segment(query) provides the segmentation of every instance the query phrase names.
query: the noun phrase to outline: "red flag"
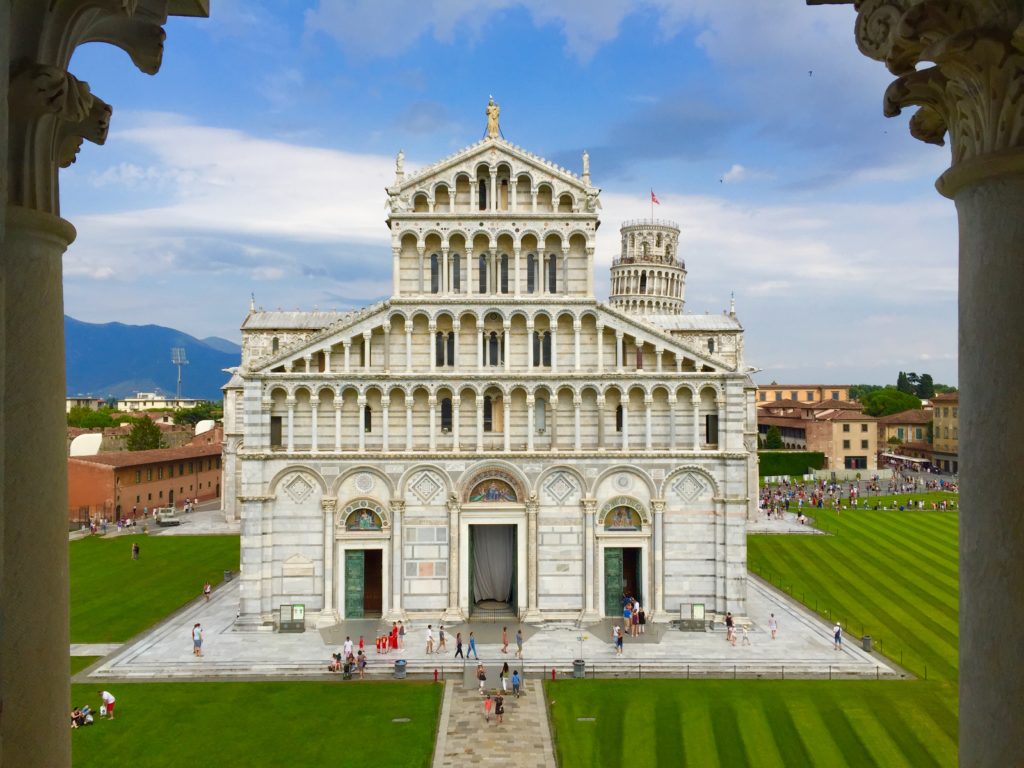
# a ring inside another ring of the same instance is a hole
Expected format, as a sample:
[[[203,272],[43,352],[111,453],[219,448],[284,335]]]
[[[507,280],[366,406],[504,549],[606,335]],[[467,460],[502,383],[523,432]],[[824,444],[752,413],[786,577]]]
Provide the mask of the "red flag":
[[[655,194],[652,188],[651,193],[651,200],[652,204],[660,204],[660,202]]]

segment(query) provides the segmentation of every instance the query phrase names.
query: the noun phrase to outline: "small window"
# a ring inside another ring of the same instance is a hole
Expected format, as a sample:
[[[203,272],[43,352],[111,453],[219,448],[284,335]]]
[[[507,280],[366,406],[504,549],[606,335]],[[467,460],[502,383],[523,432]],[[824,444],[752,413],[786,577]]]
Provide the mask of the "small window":
[[[850,432],[850,424],[846,423],[845,422],[842,426],[842,430],[845,434],[846,433]]]
[[[136,470],[135,473],[135,482],[137,483],[141,482],[141,470]]]
[[[147,500],[150,501],[152,500],[152,493],[148,493],[147,496]]]
[[[759,393],[759,397],[760,401],[766,401],[767,397],[767,393],[763,391]]]
[[[184,462],[180,462],[178,466],[178,475],[182,477],[185,473],[185,468],[184,470],[185,465]]]
[[[915,440],[919,440],[923,439],[923,432],[922,428],[919,427],[915,429]]]
[[[868,424],[864,423],[863,423],[859,426],[861,426],[861,432],[864,433],[868,432],[869,426]]]
[[[864,449],[868,449],[869,445],[869,441],[867,440],[862,440],[861,443],[861,448]]]
[[[479,197],[479,210],[483,211],[488,209],[487,200],[488,185],[486,179],[480,179],[478,183]]]
[[[709,414],[705,416],[705,441],[707,445],[718,445],[718,414]]]
[[[952,411],[952,416],[953,418],[957,418],[958,414],[958,408],[953,406]]]
[[[904,440],[905,435],[904,432],[904,428],[898,426],[897,431],[897,437],[900,441]]]
[[[557,275],[558,259],[553,256],[548,261],[548,271],[547,292],[554,294],[557,292]]]
[[[814,396],[814,395],[813,391],[806,391],[805,396],[805,400],[808,402],[813,402]]]
[[[174,478],[174,465],[169,463],[168,468],[168,478]],[[274,424],[274,417],[272,417],[271,422],[271,438],[273,442],[274,430],[273,432]],[[278,420],[279,426],[280,428],[280,417],[276,417]],[[280,435],[278,432],[278,438]],[[272,441],[272,445],[274,444]]]
[[[441,402],[441,426],[442,432],[450,432],[452,429],[453,421],[452,398],[443,398]]]
[[[499,272],[500,292],[504,294],[509,293],[509,272],[508,268],[509,258],[507,254],[502,254],[499,258]]]
[[[458,253],[451,256],[451,286],[453,291],[457,293],[461,291],[461,257]]]
[[[849,449],[850,447],[850,440],[843,440],[843,449]]]
[[[276,354],[279,350],[279,340],[277,337],[273,337],[271,341],[272,353]]]
[[[215,462],[216,468],[216,469],[220,470],[221,468],[221,458],[217,457]]]
[[[782,395],[781,391],[775,391],[774,394],[774,400],[777,401],[781,401],[782,399]]]
[[[840,399],[839,395],[839,391],[831,391],[831,399],[834,400],[838,400]]]
[[[489,293],[488,256],[482,253],[478,258],[478,293],[485,294]]]
[[[483,406],[483,432],[493,432],[493,405],[491,396],[485,396]]]
[[[283,446],[282,439],[282,417],[278,416],[272,416],[270,420],[270,444],[272,448],[280,448]],[[169,468],[169,477],[173,477],[173,464]]]
[[[363,415],[363,424],[364,432],[370,433],[372,429],[372,410],[369,405],[365,405]]]
[[[616,406],[615,416],[616,432],[623,432],[623,426],[624,414],[623,405],[619,404],[621,405]]]
[[[189,474],[193,474],[194,470],[194,462],[189,461],[188,466],[188,470]]]
[[[544,433],[546,430],[546,407],[547,403],[544,398],[537,398],[535,401],[535,422],[534,427],[538,433]]]
[[[435,253],[430,256],[430,291],[433,295],[439,293],[440,289],[440,279],[441,275],[440,262],[439,264],[440,259],[439,255]]]
[[[496,367],[502,364],[501,345],[501,340],[496,332],[491,332],[488,338],[488,348],[487,352],[489,365]]]
[[[643,363],[643,347],[636,347],[636,370],[642,370],[644,366]]]
[[[435,335],[435,366],[445,366],[445,356],[446,346],[443,332],[438,331]]]
[[[536,291],[537,277],[537,256],[533,254],[529,254],[527,257],[527,293],[531,294]]]

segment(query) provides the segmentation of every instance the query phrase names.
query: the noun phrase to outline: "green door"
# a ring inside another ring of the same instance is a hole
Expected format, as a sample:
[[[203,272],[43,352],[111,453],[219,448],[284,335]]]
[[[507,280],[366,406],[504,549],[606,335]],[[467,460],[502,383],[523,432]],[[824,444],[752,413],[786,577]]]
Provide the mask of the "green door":
[[[365,562],[364,550],[345,550],[345,618],[364,618],[364,586]]]
[[[623,574],[623,550],[619,548],[605,548],[604,553],[605,616],[622,616],[622,599],[624,583]]]

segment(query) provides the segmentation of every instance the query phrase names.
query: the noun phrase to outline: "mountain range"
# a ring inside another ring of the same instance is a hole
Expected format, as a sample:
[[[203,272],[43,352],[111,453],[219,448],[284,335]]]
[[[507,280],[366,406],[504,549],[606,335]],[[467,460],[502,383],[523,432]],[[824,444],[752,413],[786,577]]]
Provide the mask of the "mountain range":
[[[67,383],[67,394],[117,398],[133,395],[138,392],[160,392],[174,395],[177,387],[177,367],[171,363],[172,348],[184,348],[188,364],[182,367],[182,397],[218,400],[222,397],[221,388],[230,376],[222,369],[240,364],[240,345],[217,336],[200,339],[175,329],[154,325],[128,325],[120,323],[92,324],[64,316]]]

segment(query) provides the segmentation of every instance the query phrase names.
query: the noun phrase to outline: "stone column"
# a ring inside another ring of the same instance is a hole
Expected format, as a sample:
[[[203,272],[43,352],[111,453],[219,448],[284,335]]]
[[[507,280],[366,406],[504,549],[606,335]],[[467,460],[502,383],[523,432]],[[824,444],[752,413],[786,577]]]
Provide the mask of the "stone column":
[[[529,362],[529,366],[531,369],[537,365],[534,346],[534,339],[535,327],[531,318],[528,319],[526,328],[527,330],[528,358]]]
[[[366,395],[360,394],[357,399],[358,419],[357,433],[358,437],[358,451],[361,453],[365,451],[365,436],[366,432],[365,425],[365,410],[367,403]]]
[[[699,451],[701,447],[700,428],[700,413],[699,396],[695,395],[693,396],[699,398],[692,403],[693,432],[692,437],[692,447],[694,451]]]
[[[624,334],[622,331],[616,330],[615,337],[616,335],[616,369],[619,373],[623,372],[624,363],[623,359],[624,355]]]
[[[384,363],[384,370],[385,374],[390,374],[390,368],[391,346],[390,337],[391,333],[390,320],[386,320],[383,328],[384,338],[384,347],[383,351]]]
[[[339,453],[342,449],[342,415],[343,403],[340,395],[336,393],[334,403],[334,451]]]
[[[453,332],[454,336],[453,347],[453,356],[450,363],[453,368],[458,368],[460,355],[459,351],[460,341],[460,335],[461,323],[457,318],[453,323]]]
[[[483,371],[484,367],[484,350],[485,346],[484,341],[484,336],[485,332],[483,328],[479,328],[476,334],[477,338],[477,361],[478,371]]]
[[[509,452],[511,448],[511,432],[510,413],[511,399],[510,394],[507,393],[502,396],[503,406],[503,415],[504,451]]]
[[[393,265],[393,297],[401,297],[401,276],[400,257],[401,249],[400,245],[392,245]]]
[[[408,318],[405,322],[405,342],[406,372],[412,374],[413,366],[412,327],[412,320]],[[346,371],[348,370],[347,361],[346,363]],[[346,362],[347,360],[347,347],[346,349]]]
[[[288,396],[286,400],[287,411],[286,424],[286,449],[289,453],[294,452],[294,411],[296,402],[294,396]]]
[[[428,336],[430,341],[429,348],[429,370],[432,374],[436,369],[436,364],[438,340],[437,335],[437,325],[433,322],[428,323]],[[442,350],[443,348],[443,339],[442,341]]]
[[[660,347],[656,347],[655,351],[656,361],[656,370],[659,374],[663,371],[662,362],[662,358],[664,350]]]
[[[344,372],[348,374],[351,370],[350,366],[351,360],[351,339],[346,339],[342,340],[344,356]]]
[[[389,437],[389,432],[390,428],[389,421],[389,408],[390,394],[386,392],[382,395],[382,451],[386,453],[390,450]]]
[[[668,399],[669,409],[669,438],[668,447],[671,451],[676,449],[677,416],[676,411],[677,400],[674,392],[670,392]]]
[[[320,503],[323,514],[323,608],[318,626],[328,626],[335,622],[334,599],[334,573],[335,515],[337,498],[323,498]]]
[[[653,445],[652,422],[652,412],[653,398],[650,394],[646,394],[644,399],[645,411],[645,450],[651,450]]]
[[[573,400],[574,414],[574,449],[579,452],[582,448],[581,437],[581,410],[582,400],[579,395],[575,395]]]
[[[436,411],[437,399],[435,394],[431,393],[428,397],[429,417],[429,450],[432,452],[436,451]]]
[[[391,500],[390,505],[391,518],[392,572],[391,584],[392,594],[390,610],[391,615],[397,617],[391,619],[392,621],[405,620],[406,616],[403,605],[403,530],[405,502],[401,500]]]
[[[372,331],[367,331],[362,334],[364,342],[363,363],[363,367],[364,373],[370,373],[372,354]]]
[[[597,621],[600,615],[597,609],[596,602],[597,592],[596,587],[598,575],[596,567],[595,534],[595,516],[597,503],[596,499],[583,498],[580,503],[582,508],[584,533],[584,610],[581,621]]]
[[[331,347],[326,347],[322,353],[324,357],[324,372],[329,374],[332,370],[331,365]]]
[[[526,622],[535,622],[541,620],[538,602],[538,543],[537,520],[539,509],[539,503],[536,496],[531,496],[526,503],[527,529],[527,602],[526,613],[522,620]]]
[[[491,191],[490,196],[490,201],[489,209],[492,211],[496,211],[499,209],[497,197],[497,175],[496,170],[491,170],[490,177],[490,187]]]
[[[405,403],[406,407],[406,441],[405,450],[410,453],[413,449],[413,438],[414,434],[413,411],[414,399],[412,395],[406,395]]]
[[[653,607],[655,615],[659,621],[668,620],[664,615],[664,572],[665,568],[664,557],[664,514],[666,506],[666,501],[662,499],[652,499],[651,503],[654,514],[654,532],[652,544],[654,570],[653,579],[653,586],[654,602]]]
[[[558,357],[557,334],[557,317],[555,317],[550,329],[551,337],[551,372],[556,373],[558,369]]]
[[[628,451],[630,443],[629,432],[629,394],[628,390],[623,395],[621,400],[622,410],[622,431],[621,450]]]
[[[562,277],[560,294],[567,295],[569,292],[569,273],[568,266],[569,262],[568,255],[568,250],[563,246],[561,253]]]
[[[465,293],[468,295],[474,293],[473,286],[473,267],[475,256],[472,252],[472,244],[467,242],[466,265],[466,284]]]
[[[319,400],[317,393],[313,393],[310,398],[311,416],[311,452],[316,453],[318,450],[318,422]]]
[[[509,354],[510,350],[510,336],[511,320],[505,320],[503,326],[503,331],[502,348],[501,352],[504,364],[504,370],[506,373],[510,372],[511,355]]]
[[[453,392],[452,401],[452,412],[453,452],[460,452],[460,410],[461,392]]]
[[[574,341],[574,370],[578,371],[581,370],[581,340],[582,322],[579,318],[575,318],[573,323]]]
[[[605,447],[604,435],[605,433],[605,398],[603,394],[599,394],[597,398],[597,451],[604,451]]]
[[[538,293],[542,294],[546,292],[547,274],[547,257],[541,248],[540,248],[537,256],[540,267],[537,283]]]
[[[597,338],[597,373],[600,374],[604,373],[604,360],[603,349],[604,327],[603,323],[596,326]]]
[[[514,294],[517,298],[521,296],[521,247],[517,245],[514,248],[514,267],[515,271],[514,282]],[[514,195],[515,185],[512,185],[514,199]]]
[[[442,618],[444,622],[454,623],[463,621],[465,616],[460,606],[460,597],[459,590],[460,572],[461,504],[454,495],[449,498],[447,505],[449,518],[448,522],[449,538],[448,559],[448,606]]]
[[[526,399],[527,415],[527,451],[534,451],[534,444],[535,422],[534,418],[535,406],[535,398],[533,394],[528,394]]]
[[[484,396],[478,393],[476,399],[476,413],[477,423],[476,427],[477,447],[477,452],[483,452],[484,418],[483,410],[484,400]]]
[[[449,252],[447,246],[443,246],[441,252],[441,259],[439,281],[439,293],[445,295],[449,293],[450,287],[449,264]]]

